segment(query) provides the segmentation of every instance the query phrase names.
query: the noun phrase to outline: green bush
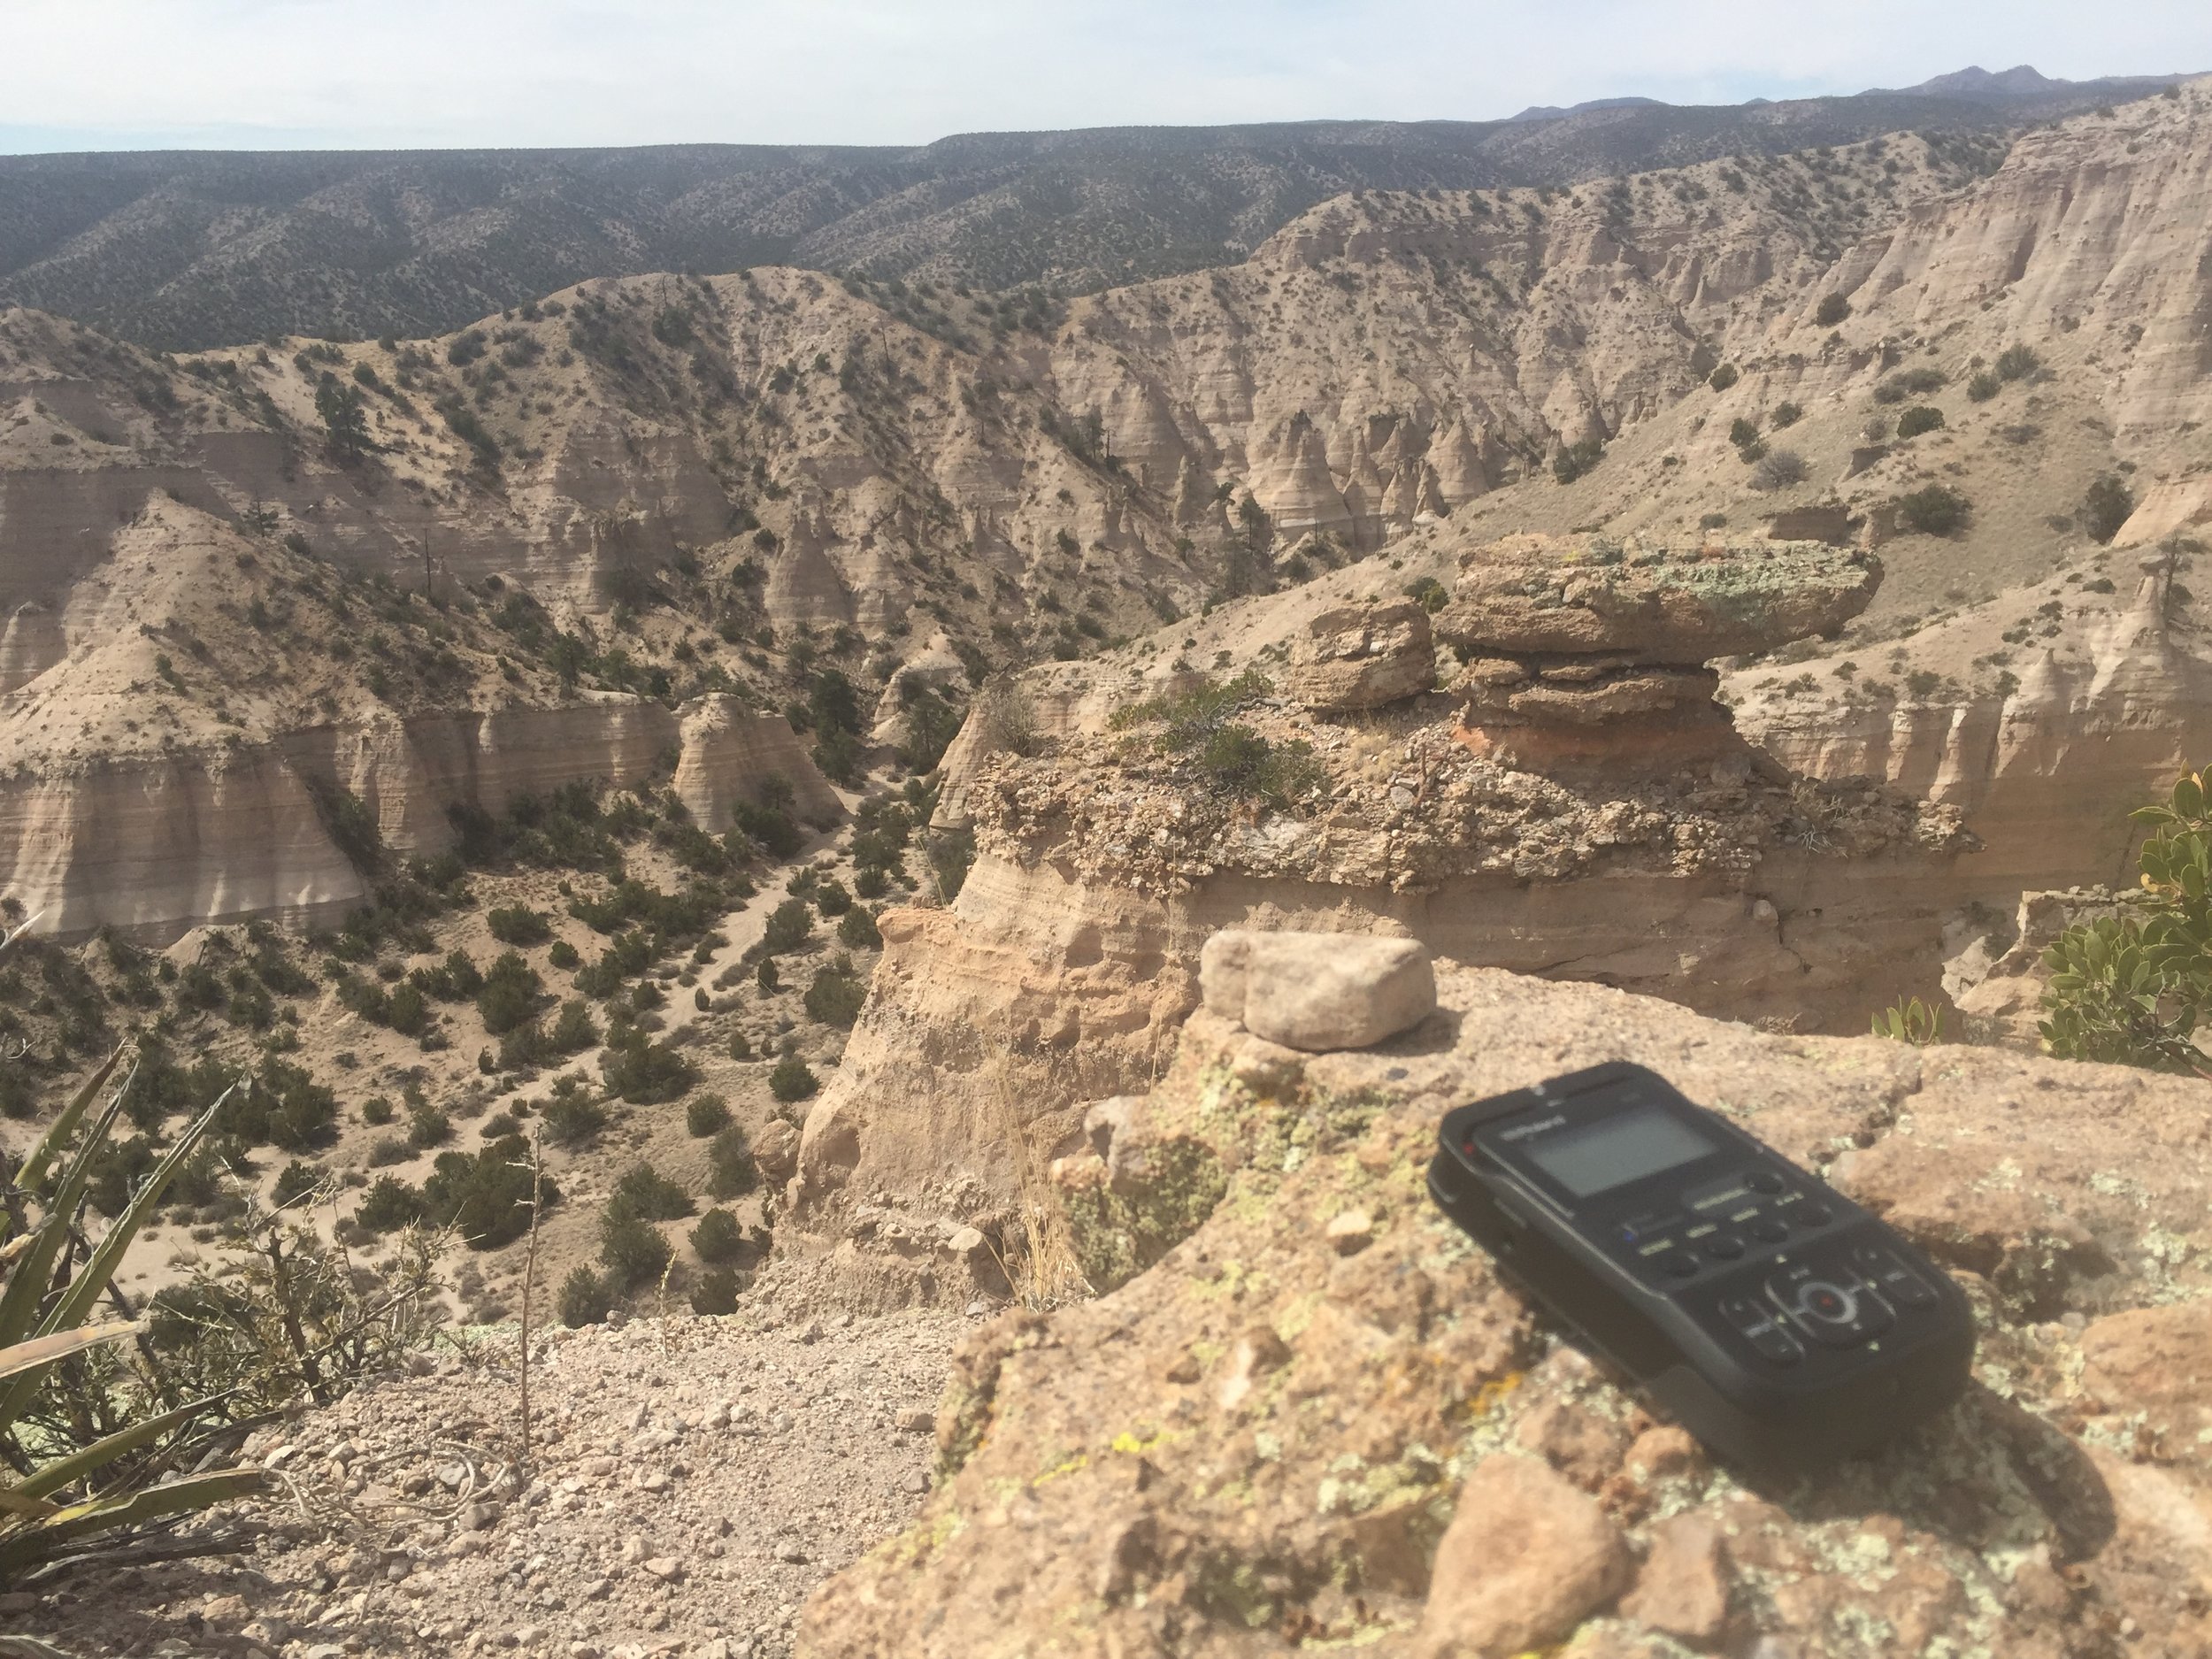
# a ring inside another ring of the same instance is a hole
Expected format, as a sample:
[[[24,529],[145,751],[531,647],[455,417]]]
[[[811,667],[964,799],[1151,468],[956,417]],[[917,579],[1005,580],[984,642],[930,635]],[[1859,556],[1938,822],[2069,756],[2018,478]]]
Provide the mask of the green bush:
[[[1887,405],[1902,403],[1909,396],[1927,395],[1941,388],[1947,383],[1947,376],[1941,371],[1928,365],[1901,372],[1878,382],[1873,394],[1876,403]]]
[[[1840,293],[1832,292],[1823,296],[1814,311],[1813,319],[1817,327],[1833,327],[1850,316],[1852,309],[1849,300]]]
[[[734,1270],[717,1267],[702,1273],[688,1295],[693,1313],[704,1317],[730,1315],[737,1310],[740,1286]]]
[[[1971,516],[1971,503],[1962,493],[1943,485],[1930,485],[1899,497],[1897,504],[1900,520],[1911,529],[1931,535],[1948,536],[1964,526]]]
[[[444,1144],[451,1139],[452,1128],[450,1118],[445,1112],[425,1101],[411,1102],[409,1109],[408,1140],[410,1145],[419,1150]]]
[[[1770,424],[1775,430],[1784,429],[1797,423],[1803,417],[1802,407],[1793,402],[1786,401],[1778,405],[1771,414]]]
[[[2008,381],[2019,380],[2032,374],[2041,367],[2040,359],[2032,349],[2024,344],[2016,344],[2006,349],[1995,360],[1995,370],[2000,377]]]
[[[472,1249],[493,1249],[520,1237],[529,1227],[533,1185],[528,1146],[519,1136],[509,1136],[481,1148],[473,1156],[454,1150],[440,1154],[422,1187],[425,1217],[438,1225],[452,1225]],[[549,1210],[561,1197],[557,1184],[548,1176],[541,1191],[545,1206]]]
[[[758,1169],[743,1129],[733,1124],[720,1130],[709,1143],[709,1195],[718,1201],[738,1197],[752,1191],[758,1184]]]
[[[570,1329],[603,1322],[612,1309],[615,1297],[613,1288],[588,1266],[580,1265],[572,1270],[562,1285],[558,1298],[558,1313],[563,1324]]]
[[[383,1168],[411,1161],[416,1151],[404,1138],[396,1135],[380,1137],[373,1142],[366,1154],[366,1163],[370,1168]]]
[[[1931,405],[1916,405],[1904,411],[1898,419],[1895,430],[1900,440],[1910,439],[1927,432],[1941,429],[1945,425],[1945,418],[1941,410]]]
[[[822,1024],[849,1029],[855,1022],[866,997],[866,985],[854,971],[849,958],[841,956],[818,971],[803,1001],[808,1018]]]
[[[2117,476],[2107,475],[2096,479],[2088,488],[2079,516],[2085,532],[2093,541],[2108,545],[2134,511],[2135,502],[2125,484]]]
[[[1758,426],[1748,418],[1739,417],[1732,419],[1728,435],[1730,442],[1740,449],[1758,441],[1760,434]]]
[[[564,1078],[547,1102],[541,1115],[548,1136],[558,1146],[572,1147],[585,1143],[603,1130],[611,1120],[608,1111],[588,1093],[579,1079]]]
[[[1998,395],[2003,384],[1999,376],[1988,371],[1983,371],[1974,373],[1968,381],[1966,391],[1970,401],[1979,403],[1989,401]]]
[[[2207,1063],[2192,1036],[2212,1002],[2212,811],[2207,810],[2212,783],[2202,770],[2182,775],[2163,803],[2138,810],[2131,817],[2154,831],[2139,853],[2139,910],[2067,928],[2043,956],[2050,974],[2039,1030],[2048,1051],[2061,1057],[2131,1064],[2202,1077]]]
[[[1716,392],[1724,392],[1737,384],[1740,374],[1733,364],[1724,363],[1714,369],[1708,377],[1707,382],[1709,388]]]
[[[806,941],[811,935],[813,922],[810,908],[803,899],[790,898],[783,902],[771,914],[764,926],[763,944],[769,952],[779,952],[792,949]]]
[[[616,1286],[626,1291],[657,1279],[665,1271],[673,1257],[669,1241],[650,1223],[633,1214],[620,1212],[611,1203],[603,1214],[600,1227],[600,1260],[608,1269]]]
[[[836,935],[841,944],[852,949],[874,949],[881,947],[882,939],[874,917],[864,908],[856,905],[847,910],[840,919]]]
[[[377,1233],[390,1233],[421,1220],[423,1210],[421,1194],[415,1187],[388,1174],[380,1177],[367,1190],[355,1212],[355,1220],[360,1226]]]
[[[486,972],[483,984],[476,997],[476,1004],[488,1033],[495,1036],[521,1025],[533,1017],[541,991],[541,977],[517,951],[508,950],[496,958]]]
[[[751,1042],[744,1032],[739,1031],[733,1033],[729,1041],[728,1052],[733,1059],[742,1062],[752,1060],[755,1056]]]
[[[280,1171],[272,1191],[272,1202],[279,1208],[289,1206],[305,1198],[316,1190],[323,1179],[325,1172],[319,1165],[295,1159]],[[111,1215],[119,1212],[120,1205],[111,1209],[104,1208],[104,1212]]]
[[[824,879],[817,884],[813,896],[816,909],[826,920],[849,912],[852,904],[851,894],[834,877]]]
[[[743,1252],[742,1228],[733,1213],[724,1208],[710,1209],[691,1231],[689,1240],[694,1253],[703,1262],[723,1265],[736,1261]]]
[[[1591,436],[1571,445],[1563,445],[1553,457],[1552,469],[1555,481],[1562,485],[1569,484],[1594,469],[1603,457],[1604,445],[1601,439]]]
[[[611,1093],[632,1104],[653,1104],[676,1100],[695,1084],[698,1073],[689,1060],[669,1041],[653,1042],[636,1026],[618,1024],[610,1032],[599,1062],[604,1083]]]
[[[548,961],[553,967],[565,971],[575,970],[580,960],[580,955],[573,945],[564,940],[556,940],[548,952]]]
[[[653,1221],[679,1219],[695,1214],[695,1203],[681,1186],[662,1174],[649,1164],[641,1161],[620,1176],[609,1200],[609,1212],[618,1211]]]
[[[788,1104],[810,1096],[819,1088],[818,1079],[797,1055],[786,1055],[771,1071],[770,1085],[772,1093],[778,1101]]]
[[[695,1137],[704,1139],[731,1123],[731,1112],[724,1097],[718,1094],[703,1093],[690,1100],[686,1106],[686,1123],[688,1133]]]
[[[394,1121],[396,1114],[392,1102],[387,1097],[372,1097],[364,1102],[361,1113],[363,1123],[373,1126],[387,1125]]]
[[[534,946],[550,941],[552,934],[549,920],[544,916],[524,905],[493,908],[487,912],[487,922],[493,938],[502,943],[519,947]]]

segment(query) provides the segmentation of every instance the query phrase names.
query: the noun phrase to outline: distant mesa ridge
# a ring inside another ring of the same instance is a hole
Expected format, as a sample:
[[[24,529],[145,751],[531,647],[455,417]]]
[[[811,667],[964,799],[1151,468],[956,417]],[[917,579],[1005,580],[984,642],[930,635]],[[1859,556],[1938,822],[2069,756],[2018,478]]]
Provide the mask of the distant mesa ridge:
[[[771,264],[1004,291],[1034,284],[1069,296],[1237,263],[1312,206],[1350,191],[1543,188],[1746,154],[1777,155],[1900,132],[2003,138],[2024,126],[2151,94],[2180,76],[2060,82],[2024,66],[1995,74],[1974,67],[1903,90],[1702,108],[1621,96],[1486,122],[1348,120],[956,134],[918,148],[695,144],[625,149],[319,152],[183,150],[0,157],[0,302],[58,313],[160,350],[194,350],[296,334],[339,340],[438,334],[584,280],[676,271],[725,273]]]

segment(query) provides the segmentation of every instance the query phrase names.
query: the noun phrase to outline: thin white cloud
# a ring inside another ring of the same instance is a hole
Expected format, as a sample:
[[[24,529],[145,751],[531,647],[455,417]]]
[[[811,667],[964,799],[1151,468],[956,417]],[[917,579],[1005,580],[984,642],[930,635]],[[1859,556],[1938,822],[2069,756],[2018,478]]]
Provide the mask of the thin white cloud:
[[[969,130],[1343,118],[1493,119],[1524,106],[1634,93],[1690,104],[1904,85],[1975,61],[1996,69],[2024,61],[2067,77],[2212,68],[2212,8],[2200,0],[2138,0],[2096,9],[2048,0],[1827,0],[1812,28],[1803,8],[1749,0],[1509,0],[1482,7],[1431,0],[10,0],[0,68],[0,148],[91,148],[131,143],[358,146],[625,144],[657,142],[911,143]]]

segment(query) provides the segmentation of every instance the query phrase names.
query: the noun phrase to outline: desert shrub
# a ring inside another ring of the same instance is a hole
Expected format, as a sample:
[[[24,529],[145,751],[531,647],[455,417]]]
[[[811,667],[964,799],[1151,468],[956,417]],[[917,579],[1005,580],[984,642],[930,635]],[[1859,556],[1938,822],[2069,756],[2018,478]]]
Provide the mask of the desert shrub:
[[[502,943],[519,947],[533,946],[549,941],[552,936],[549,921],[545,916],[525,906],[495,907],[487,912],[487,923],[493,938]]]
[[[439,1225],[453,1226],[472,1249],[493,1249],[520,1237],[529,1228],[533,1187],[529,1148],[519,1136],[509,1136],[481,1148],[473,1156],[454,1150],[440,1154],[423,1186],[425,1217]],[[549,1210],[560,1198],[559,1187],[549,1175],[541,1188],[544,1206]]]
[[[1755,465],[1749,479],[1754,488],[1766,493],[1787,488],[1801,482],[1808,476],[1809,467],[1799,452],[1789,449],[1776,449],[1766,454]]]
[[[1941,485],[1931,485],[1898,497],[1897,505],[1900,520],[1913,530],[1931,535],[1948,536],[1964,526],[1971,516],[1971,503],[1958,490]]]
[[[1589,437],[1571,445],[1563,445],[1553,457],[1552,469],[1555,480],[1562,485],[1571,483],[1592,471],[1601,461],[1604,452],[1602,439]]]
[[[826,878],[817,884],[813,897],[816,909],[826,920],[842,915],[851,908],[852,896],[841,883],[833,877]]]
[[[738,801],[733,810],[734,828],[772,856],[781,860],[794,856],[804,842],[804,833],[791,813],[793,793],[787,780],[774,777],[762,784],[757,801]]]
[[[565,941],[555,941],[549,950],[548,960],[553,967],[565,971],[574,970],[580,961],[580,955],[573,945]]]
[[[388,1174],[380,1177],[370,1186],[355,1211],[355,1221],[361,1226],[375,1233],[390,1233],[419,1221],[424,1214],[421,1195],[417,1188]]]
[[[572,998],[564,1004],[547,1037],[547,1047],[554,1055],[564,1056],[582,1051],[594,1046],[599,1041],[600,1031],[592,1018],[589,1004],[581,998]]]
[[[488,1033],[495,1036],[525,1024],[534,1014],[542,987],[540,976],[520,955],[511,949],[495,959],[486,972],[483,985],[476,995],[476,1006]]]
[[[2193,1035],[2212,1002],[2212,786],[2203,771],[2183,774],[2164,803],[2138,810],[2131,817],[2154,831],[2139,854],[2139,909],[2067,928],[2043,956],[2050,974],[2039,1030],[2047,1049],[2060,1057],[2131,1064],[2202,1076],[2206,1061]]]
[[[841,956],[818,971],[803,1001],[808,1018],[823,1024],[849,1029],[855,1022],[867,995],[865,984],[854,970],[849,958]]]
[[[810,908],[803,899],[790,898],[780,903],[767,919],[763,936],[763,945],[771,952],[789,950],[803,943],[811,934],[813,924]]]
[[[324,1179],[325,1172],[319,1165],[295,1159],[280,1171],[272,1191],[272,1202],[281,1209],[305,1198],[316,1190]],[[111,1215],[119,1212],[113,1209],[104,1212]]]
[[[2109,544],[2134,510],[2134,499],[2124,483],[2117,476],[2103,475],[2093,481],[2086,493],[2078,516],[2085,534],[2100,544]]]
[[[389,1099],[379,1096],[371,1098],[364,1102],[361,1114],[364,1123],[373,1126],[380,1126],[393,1122],[396,1114]]]
[[[610,1114],[603,1104],[593,1098],[578,1078],[563,1078],[545,1104],[541,1115],[548,1136],[558,1146],[572,1147],[582,1144],[603,1130],[610,1121]]]
[[[1801,407],[1793,402],[1785,401],[1778,405],[1772,412],[1770,419],[1771,428],[1778,430],[1793,426],[1801,419],[1804,412]]]
[[[1969,380],[1966,389],[1970,401],[1980,403],[1993,399],[2002,388],[2003,381],[1994,373],[1985,370],[1975,373]]]
[[[626,1291],[658,1279],[670,1265],[673,1252],[667,1240],[649,1222],[634,1214],[622,1211],[611,1202],[602,1217],[600,1226],[600,1260],[609,1271],[614,1285]]]
[[[756,972],[756,982],[758,989],[764,993],[772,993],[780,989],[780,977],[773,958],[764,956],[757,964]]]
[[[1757,442],[1761,434],[1755,422],[1745,417],[1737,417],[1732,422],[1728,435],[1730,443],[1740,449]]]
[[[797,1055],[787,1055],[780,1060],[771,1072],[770,1084],[772,1093],[780,1102],[791,1103],[809,1097],[818,1091],[820,1082]]]
[[[754,1051],[750,1041],[743,1031],[733,1033],[728,1044],[728,1051],[732,1058],[741,1062],[754,1059]]]
[[[1848,298],[1840,293],[1832,292],[1823,296],[1814,311],[1813,318],[1816,326],[1823,327],[1834,327],[1850,316],[1852,308]]]
[[[1927,365],[1894,373],[1877,384],[1873,395],[1877,403],[1893,404],[1903,403],[1908,397],[1926,395],[1940,389],[1947,383],[1947,377],[1939,370]]]
[[[2039,357],[2030,348],[2022,344],[2016,344],[2006,349],[1995,360],[1995,371],[2001,379],[2009,381],[2024,378],[2035,373],[2041,365]]]
[[[663,1175],[648,1162],[635,1164],[618,1179],[609,1202],[609,1208],[655,1221],[677,1219],[692,1215],[696,1206],[680,1185]]]
[[[837,932],[840,943],[852,949],[876,949],[882,944],[881,936],[874,918],[866,909],[856,904],[841,918]]]
[[[452,1126],[449,1115],[424,1100],[410,1103],[408,1118],[408,1142],[412,1147],[420,1150],[444,1144],[451,1139]]]
[[[743,1252],[742,1228],[733,1213],[724,1208],[708,1210],[688,1236],[693,1251],[702,1261],[715,1263],[727,1263],[737,1260]]]
[[[758,1171],[748,1138],[741,1128],[733,1124],[718,1131],[708,1145],[710,1172],[708,1189],[710,1196],[720,1201],[741,1196],[753,1190],[758,1182]]]
[[[701,1274],[689,1293],[689,1303],[694,1313],[704,1317],[733,1314],[737,1310],[740,1286],[734,1270],[725,1267],[711,1269]]]
[[[1215,793],[1256,797],[1282,807],[1310,794],[1325,777],[1309,744],[1298,741],[1276,745],[1233,718],[1271,694],[1272,685],[1256,671],[1249,671],[1225,683],[1207,680],[1189,690],[1139,703],[1116,711],[1110,724],[1118,730],[1141,725],[1157,725],[1162,728],[1152,742],[1156,753],[1178,759]]]
[[[1895,429],[1897,437],[1901,440],[1913,438],[1924,433],[1939,429],[1945,426],[1945,418],[1940,409],[1925,404],[1908,408],[1899,416]]]
[[[563,1325],[572,1329],[603,1322],[612,1309],[615,1298],[613,1288],[588,1266],[579,1265],[565,1278],[558,1295],[558,1314]]]
[[[703,1139],[713,1134],[731,1121],[731,1114],[726,1100],[719,1094],[703,1093],[692,1098],[686,1105],[686,1123],[688,1133],[695,1137]]]
[[[611,1029],[599,1064],[608,1091],[633,1105],[670,1102],[680,1096],[697,1081],[696,1069],[670,1041],[653,1042],[635,1025],[618,1025]]]
[[[1708,377],[1707,382],[1709,388],[1717,392],[1724,392],[1737,384],[1740,373],[1733,364],[1724,363],[1716,367]]]

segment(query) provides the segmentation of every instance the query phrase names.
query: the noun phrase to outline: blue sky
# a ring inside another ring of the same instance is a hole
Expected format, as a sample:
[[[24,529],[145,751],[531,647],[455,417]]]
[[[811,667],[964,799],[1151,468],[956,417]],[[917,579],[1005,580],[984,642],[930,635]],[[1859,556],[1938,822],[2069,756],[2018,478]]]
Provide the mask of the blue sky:
[[[1528,106],[1636,93],[1677,103],[1728,103],[1904,85],[1975,62],[1993,70],[2024,62],[2059,77],[2212,70],[2212,4],[2206,0],[7,0],[0,74],[0,151],[191,146],[240,148],[596,145],[690,142],[912,143],[961,131],[1340,118],[1489,119]]]

